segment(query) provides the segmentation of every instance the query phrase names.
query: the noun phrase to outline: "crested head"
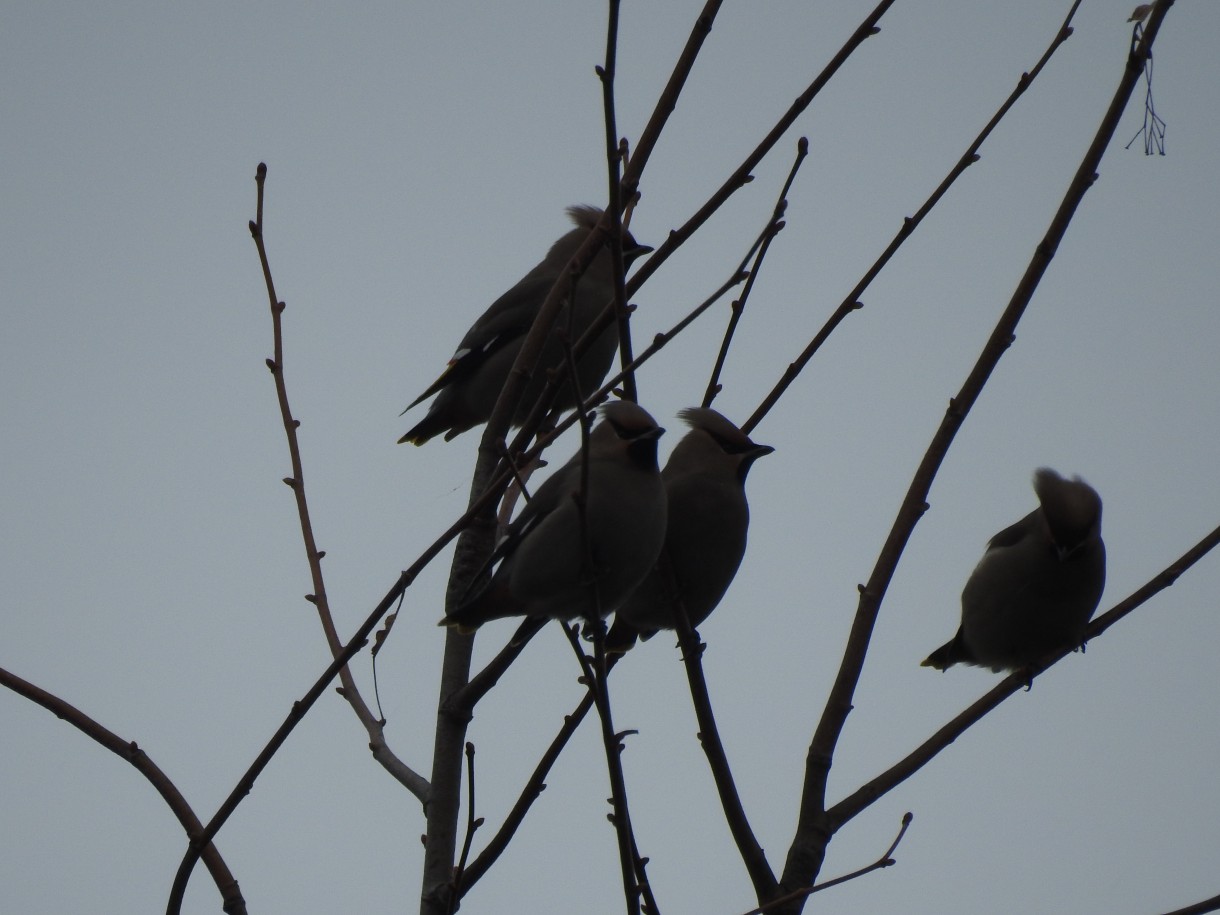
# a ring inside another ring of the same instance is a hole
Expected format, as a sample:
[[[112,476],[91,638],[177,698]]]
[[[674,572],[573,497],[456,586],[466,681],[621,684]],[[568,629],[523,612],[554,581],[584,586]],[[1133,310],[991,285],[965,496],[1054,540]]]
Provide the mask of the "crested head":
[[[1041,510],[1051,537],[1057,549],[1064,555],[1069,554],[1093,536],[1100,536],[1102,505],[1100,497],[1096,491],[1079,477],[1068,480],[1050,468],[1040,468],[1035,472],[1033,485],[1041,506]]]
[[[755,443],[733,423],[714,409],[703,407],[690,407],[679,411],[678,416],[693,429],[703,431],[713,438],[727,453],[738,453],[748,451],[761,447]]]
[[[691,407],[679,411],[678,416],[691,427],[692,431],[679,444],[675,451],[691,452],[684,458],[689,461],[693,454],[706,448],[713,448],[730,458],[738,479],[743,482],[754,460],[775,451],[771,446],[756,443],[733,423],[717,411],[707,407]],[[708,445],[700,445],[698,439],[704,440]]]
[[[612,427],[619,438],[634,439],[652,434],[655,438],[665,431],[659,427],[651,415],[636,403],[625,400],[608,401],[599,410],[603,420],[603,424]]]
[[[605,212],[601,208],[586,204],[568,206],[566,211],[572,222],[578,227],[590,230],[596,227]]]
[[[597,227],[604,214],[604,209],[586,204],[568,206],[566,211],[572,222],[580,229],[591,231]],[[624,259],[627,265],[640,256],[653,251],[651,247],[640,244],[625,227],[622,232],[622,248]]]

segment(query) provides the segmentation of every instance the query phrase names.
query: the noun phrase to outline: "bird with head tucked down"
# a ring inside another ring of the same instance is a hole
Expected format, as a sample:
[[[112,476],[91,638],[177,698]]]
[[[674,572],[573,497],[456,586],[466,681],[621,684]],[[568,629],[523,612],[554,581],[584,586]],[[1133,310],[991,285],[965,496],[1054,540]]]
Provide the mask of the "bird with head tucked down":
[[[420,445],[443,432],[446,440],[488,420],[525,339],[550,290],[560,278],[563,270],[602,218],[603,210],[589,206],[572,206],[567,211],[576,226],[554,243],[543,260],[489,306],[468,330],[441,376],[407,407],[403,413],[435,394],[427,414],[398,441]],[[603,246],[577,283],[570,301],[564,306],[541,353],[539,369],[527,383],[512,423],[521,425],[537,401],[546,380],[546,370],[561,364],[565,348],[557,331],[562,328],[575,343],[614,297],[615,276],[611,249]],[[618,345],[618,327],[612,322],[576,363],[580,395],[590,394],[606,376]],[[652,250],[624,230],[622,236],[623,266]],[[575,406],[576,394],[567,381],[559,389],[554,405],[560,409]]]
[[[488,583],[439,622],[468,632],[491,620],[513,616],[562,619],[603,617],[614,611],[652,569],[663,544],[666,525],[666,499],[657,461],[657,440],[664,431],[643,408],[625,400],[604,405],[601,420],[590,433],[586,470],[582,450],[549,477],[515,518],[487,564],[500,563]],[[576,499],[583,497],[583,513]]]
[[[921,665],[943,670],[957,663],[988,667],[997,672],[1032,667],[1053,652],[1081,646],[1087,625],[1100,601],[1105,582],[1106,555],[1101,533],[1102,502],[1096,491],[1078,477],[1068,480],[1046,467],[1034,474],[1033,486],[1040,504],[1037,509],[993,537],[962,591],[961,625],[953,639],[933,652]]]

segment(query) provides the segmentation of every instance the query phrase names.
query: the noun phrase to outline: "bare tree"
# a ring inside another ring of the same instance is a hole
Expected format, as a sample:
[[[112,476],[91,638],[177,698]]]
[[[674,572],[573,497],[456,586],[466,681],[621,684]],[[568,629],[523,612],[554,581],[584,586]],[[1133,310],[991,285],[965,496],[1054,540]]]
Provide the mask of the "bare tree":
[[[47,708],[135,765],[167,801],[188,836],[188,847],[172,887],[167,911],[178,913],[194,866],[202,857],[230,913],[245,912],[245,901],[213,842],[273,757],[333,681],[365,730],[374,760],[422,805],[426,847],[421,883],[421,912],[430,915],[453,913],[509,845],[584,717],[596,709],[602,730],[626,912],[659,913],[666,905],[649,883],[646,853],[663,857],[665,849],[643,849],[631,826],[628,780],[621,765],[624,737],[613,720],[614,669],[633,660],[606,656],[602,620],[563,624],[586,689],[561,723],[505,820],[490,825],[477,815],[476,747],[468,732],[473,713],[544,625],[525,619],[488,664],[474,669],[474,637],[451,630],[446,637],[431,761],[409,761],[391,745],[384,719],[362,692],[349,664],[367,647],[375,657],[384,640],[416,620],[398,622],[397,609],[423,569],[456,540],[447,593],[450,608],[466,596],[491,556],[497,530],[508,520],[528,469],[558,435],[578,422],[586,432],[591,411],[613,393],[636,399],[635,371],[660,356],[671,341],[734,294],[722,343],[710,368],[702,403],[711,406],[721,390],[722,371],[741,335],[748,333],[748,304],[773,242],[782,237],[790,198],[810,149],[806,138],[797,139],[792,165],[765,222],[741,239],[742,259],[699,293],[703,300],[671,328],[643,345],[632,339],[632,297],[732,196],[748,185],[759,162],[793,148],[787,139],[795,121],[872,34],[894,0],[881,1],[747,156],[629,278],[624,277],[622,239],[651,156],[689,79],[721,5],[710,0],[697,19],[647,125],[632,144],[620,136],[615,100],[619,3],[610,0],[605,57],[597,72],[603,89],[607,186],[605,215],[547,297],[481,435],[467,509],[407,567],[351,636],[342,636],[332,613],[306,493],[305,462],[289,397],[283,329],[285,305],[276,292],[264,239],[265,164],[258,167],[256,212],[250,226],[266,282],[274,339],[270,368],[289,449],[291,473],[284,481],[294,495],[311,576],[311,594],[332,661],[310,686],[222,805],[205,822],[134,743],[126,743],[70,705],[5,672],[3,684]],[[1042,672],[1023,670],[1007,676],[892,765],[835,798],[827,788],[831,770],[889,584],[926,505],[933,480],[993,371],[1011,345],[1019,323],[1114,140],[1119,119],[1150,66],[1152,46],[1173,0],[1161,0],[1134,28],[1129,53],[1091,143],[1062,197],[1008,301],[915,469],[859,600],[834,683],[810,740],[801,796],[792,800],[800,815],[782,862],[766,854],[756,836],[719,736],[698,634],[679,612],[678,636],[703,747],[727,825],[749,878],[759,914],[800,913],[811,894],[892,864],[912,816],[904,817],[880,858],[853,873],[829,879],[822,873],[827,847],[844,826],[920,770],[968,729]],[[961,175],[979,158],[979,150],[1071,33],[1077,0],[1045,49],[935,187],[774,383],[756,410],[739,424],[748,433],[760,424],[837,328],[862,308],[862,295]],[[583,339],[567,339],[564,363],[544,366],[539,359],[548,336],[564,332],[555,322],[580,275],[606,246],[618,268],[615,295]],[[550,402],[565,380],[576,382],[575,361],[601,330],[613,323],[619,329],[619,368],[573,412],[549,411]],[[1094,619],[1086,635],[1091,641],[1166,587],[1220,542],[1217,527],[1164,569],[1148,568],[1147,584]],[[509,434],[526,382],[547,372],[546,390],[519,431]],[[1149,105],[1145,128],[1163,139],[1163,124]],[[1220,905],[1213,900],[1181,911],[1213,911]]]

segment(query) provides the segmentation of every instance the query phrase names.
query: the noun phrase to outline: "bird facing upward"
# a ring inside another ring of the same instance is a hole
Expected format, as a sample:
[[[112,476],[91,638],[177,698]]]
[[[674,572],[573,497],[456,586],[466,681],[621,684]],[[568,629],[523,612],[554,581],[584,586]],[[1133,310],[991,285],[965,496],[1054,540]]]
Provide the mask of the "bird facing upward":
[[[922,665],[944,670],[956,663],[990,667],[993,671],[1016,670],[1034,665],[1053,652],[1081,646],[1087,625],[1101,598],[1105,580],[1106,556],[1101,531],[1102,502],[1096,491],[1078,477],[1069,481],[1047,467],[1035,471],[1033,485],[1041,506],[994,537],[963,589],[961,624],[956,636],[925,659]]]
[[[693,628],[703,622],[717,606],[735,576],[746,550],[749,510],[744,488],[746,477],[755,460],[773,452],[772,446],[757,444],[719,412],[709,408],[687,408],[678,414],[691,428],[673,450],[662,473],[666,491],[668,516],[662,566],[653,570],[618,611],[607,644],[608,650],[622,652],[631,647],[637,636],[646,639],[662,629],[673,629],[676,625],[673,600],[675,587]]]
[[[583,456],[581,450],[549,477],[508,527],[506,537],[497,547],[487,565],[500,563],[485,586],[439,622],[467,632],[494,618],[521,616],[566,619],[607,615],[615,610],[653,567],[663,544],[666,525],[665,491],[657,464],[657,440],[664,431],[644,409],[625,400],[603,406],[601,422],[590,432],[587,471],[582,471]],[[577,499],[587,476],[583,517]]]
[[[468,330],[441,376],[407,407],[404,413],[436,393],[428,413],[398,441],[420,445],[442,432],[446,440],[487,421],[527,335],[550,290],[560,278],[566,266],[602,218],[603,210],[590,206],[572,206],[567,212],[576,226],[553,244],[544,259],[488,307]],[[613,298],[615,281],[611,249],[603,246],[576,285],[571,301],[563,307],[543,348],[537,371],[527,384],[512,423],[520,426],[538,399],[546,379],[546,371],[562,363],[564,347],[556,331],[571,328],[571,342],[578,340]],[[618,344],[617,324],[612,323],[599,335],[577,363],[577,375],[581,396],[589,394],[605,378]],[[653,248],[638,243],[625,229],[622,238],[624,267]],[[558,409],[573,406],[576,401],[570,382],[563,383],[554,403]]]

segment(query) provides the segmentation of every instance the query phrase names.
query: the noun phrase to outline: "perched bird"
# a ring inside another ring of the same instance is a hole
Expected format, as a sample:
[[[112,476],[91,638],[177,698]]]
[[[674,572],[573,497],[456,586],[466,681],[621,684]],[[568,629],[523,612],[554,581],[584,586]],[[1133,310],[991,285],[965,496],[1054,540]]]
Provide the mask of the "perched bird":
[[[418,445],[443,432],[446,440],[488,420],[512,366],[545,299],[569,261],[601,219],[603,210],[589,206],[573,206],[566,210],[576,226],[552,245],[545,258],[487,309],[468,330],[441,376],[405,409],[404,413],[434,394],[438,395],[423,418],[398,441]],[[546,370],[561,363],[565,353],[557,329],[572,327],[572,343],[583,334],[614,296],[614,273],[611,249],[604,246],[577,283],[571,302],[562,309],[543,349],[538,370],[527,384],[512,423],[521,425],[537,401],[546,379]],[[576,365],[581,395],[588,395],[605,378],[618,344],[618,328],[612,323],[593,343]],[[622,239],[624,266],[653,249],[640,244],[625,230]],[[558,391],[555,407],[573,407],[576,398],[569,382]]]
[[[1081,646],[1087,625],[1100,600],[1105,582],[1106,555],[1101,533],[1102,502],[1096,491],[1078,477],[1068,481],[1049,468],[1037,469],[1032,482],[1041,506],[994,537],[962,590],[962,621],[956,636],[921,663],[943,671],[958,662],[1002,670],[1015,670],[1033,665],[1054,651]]]
[[[1142,22],[1149,14],[1153,8],[1153,4],[1141,4],[1135,7],[1127,22]]]
[[[580,451],[543,483],[508,528],[507,534],[488,563],[500,562],[487,585],[439,622],[467,632],[490,620],[510,616],[558,618],[605,616],[616,609],[653,567],[664,541],[666,522],[665,492],[657,462],[657,440],[664,431],[643,408],[623,400],[602,407],[602,420],[589,435],[587,474],[583,471]],[[577,498],[584,476],[587,480],[583,525]]]
[[[736,573],[746,549],[749,509],[744,488],[746,477],[755,460],[773,452],[772,446],[757,444],[719,412],[708,408],[688,408],[678,414],[692,428],[676,446],[662,473],[668,505],[668,519],[662,560],[618,611],[606,645],[609,651],[622,652],[630,648],[637,636],[647,640],[660,629],[675,629],[674,588],[694,627],[702,623],[719,603]]]

